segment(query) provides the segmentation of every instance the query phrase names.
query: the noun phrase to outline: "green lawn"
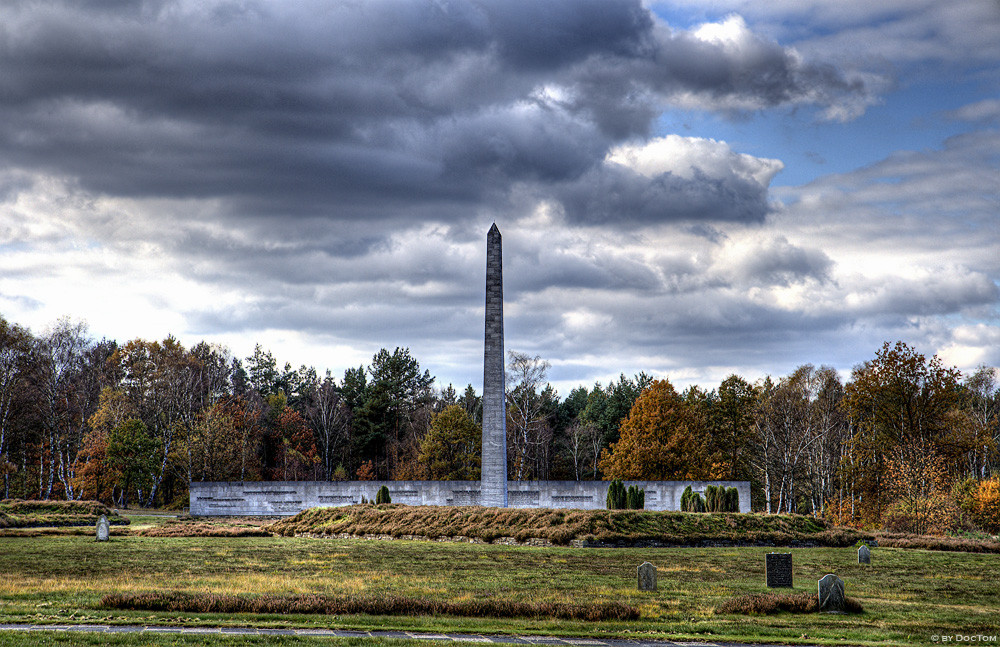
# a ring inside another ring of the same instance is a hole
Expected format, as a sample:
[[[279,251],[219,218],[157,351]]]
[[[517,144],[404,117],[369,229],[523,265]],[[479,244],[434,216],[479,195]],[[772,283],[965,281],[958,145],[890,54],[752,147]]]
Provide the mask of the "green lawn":
[[[856,552],[850,548],[792,548],[796,591],[814,591],[818,579],[830,571],[845,579],[848,595],[862,602],[867,612],[861,616],[783,615],[756,617],[715,615],[714,610],[723,600],[742,593],[764,592],[764,548],[545,548],[436,542],[341,540],[290,538],[162,538],[129,536],[98,544],[90,536],[0,537],[0,623],[115,623],[282,626],[508,633],[549,633],[567,636],[646,637],[692,640],[830,644],[928,645],[933,634],[996,634],[1000,625],[1000,559],[996,555],[875,548],[872,567],[856,565]],[[222,615],[106,610],[97,608],[103,593],[159,590],[243,594],[386,594],[448,600],[493,598],[535,602],[598,602],[618,600],[640,608],[639,621],[590,623],[582,621],[411,616]],[[659,568],[659,591],[636,591],[636,565],[648,560]]]

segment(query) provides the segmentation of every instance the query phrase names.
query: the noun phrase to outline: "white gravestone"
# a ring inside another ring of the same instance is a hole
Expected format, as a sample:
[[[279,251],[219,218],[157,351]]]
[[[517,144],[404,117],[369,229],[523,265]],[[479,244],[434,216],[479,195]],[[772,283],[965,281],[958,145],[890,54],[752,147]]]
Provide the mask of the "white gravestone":
[[[105,541],[109,541],[110,531],[110,525],[106,516],[102,515],[99,519],[96,525],[96,540],[100,542]]]

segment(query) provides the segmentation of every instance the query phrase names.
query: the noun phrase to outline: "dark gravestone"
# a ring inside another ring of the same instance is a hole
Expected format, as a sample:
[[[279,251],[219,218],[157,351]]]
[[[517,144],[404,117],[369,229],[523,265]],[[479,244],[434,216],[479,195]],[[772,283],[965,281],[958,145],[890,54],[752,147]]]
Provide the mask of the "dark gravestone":
[[[845,613],[845,590],[844,583],[842,579],[833,574],[828,574],[818,581],[818,594],[819,608],[820,612],[833,613]]]
[[[768,588],[786,587],[790,588],[793,586],[792,565],[792,555],[789,553],[768,553],[766,556],[766,584]]]
[[[657,568],[649,562],[645,562],[639,566],[637,570],[638,590],[643,591],[655,591],[657,588]]]
[[[110,533],[110,525],[106,516],[102,515],[99,519],[96,525],[96,541],[108,541]]]
[[[858,564],[871,564],[871,555],[870,550],[867,545],[862,545],[858,551]]]

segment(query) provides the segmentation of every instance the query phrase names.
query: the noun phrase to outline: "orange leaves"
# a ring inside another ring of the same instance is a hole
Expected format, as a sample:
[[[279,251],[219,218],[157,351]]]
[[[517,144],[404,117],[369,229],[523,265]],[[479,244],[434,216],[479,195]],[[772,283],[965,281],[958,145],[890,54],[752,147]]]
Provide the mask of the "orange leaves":
[[[973,513],[976,523],[984,529],[993,532],[1000,531],[1000,476],[995,476],[980,482],[978,487],[973,494]]]
[[[356,476],[357,480],[366,481],[371,481],[376,480],[376,472],[372,461],[370,460],[361,464],[356,471]]]
[[[703,421],[681,397],[667,380],[656,380],[640,395],[620,429],[620,440],[602,453],[600,466],[606,478],[640,480],[703,479],[710,471],[706,455],[707,433]]]

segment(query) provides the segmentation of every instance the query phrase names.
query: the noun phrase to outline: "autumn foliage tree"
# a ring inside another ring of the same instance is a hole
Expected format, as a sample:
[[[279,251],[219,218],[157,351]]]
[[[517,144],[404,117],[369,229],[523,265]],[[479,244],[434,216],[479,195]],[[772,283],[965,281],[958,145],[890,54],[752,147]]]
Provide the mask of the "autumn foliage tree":
[[[891,503],[883,519],[885,529],[922,534],[932,533],[941,534],[953,525],[958,512],[958,507],[948,494],[948,474],[945,461],[928,442],[913,438],[898,446],[886,466],[886,494]]]
[[[458,404],[449,406],[433,417],[429,430],[420,445],[419,461],[424,465],[428,477],[433,480],[476,480],[480,478],[481,462],[481,427],[473,422],[464,408]]]
[[[606,478],[628,480],[677,480],[706,478],[710,470],[706,453],[707,433],[703,419],[697,415],[666,379],[655,381],[640,395],[620,428],[619,440],[601,454],[600,466]]]
[[[864,516],[879,520],[886,505],[892,502],[891,490],[886,482],[888,460],[892,458],[896,448],[910,444],[933,447],[935,452],[950,460],[962,451],[951,432],[952,413],[959,401],[958,369],[946,367],[935,354],[930,360],[901,341],[893,345],[886,343],[877,353],[875,359],[854,369],[851,382],[845,387],[845,405],[855,432],[849,442],[851,451],[845,458],[845,478],[851,485],[851,495],[865,511]]]
[[[115,484],[107,459],[108,439],[112,432],[137,414],[121,390],[106,387],[100,392],[98,409],[88,419],[88,428],[80,453],[82,467],[78,470],[76,486],[84,499],[111,501],[113,495],[112,489]]]
[[[715,406],[712,412],[712,420],[714,431],[714,442],[723,457],[728,479],[733,480],[746,477],[749,471],[746,455],[751,447],[754,428],[753,422],[754,408],[757,395],[752,385],[738,375],[729,375],[719,386]]]
[[[268,396],[268,433],[270,437],[274,459],[271,476],[276,480],[301,480],[316,479],[321,461],[312,430],[301,415],[293,408],[287,405],[287,398],[281,392]]]

